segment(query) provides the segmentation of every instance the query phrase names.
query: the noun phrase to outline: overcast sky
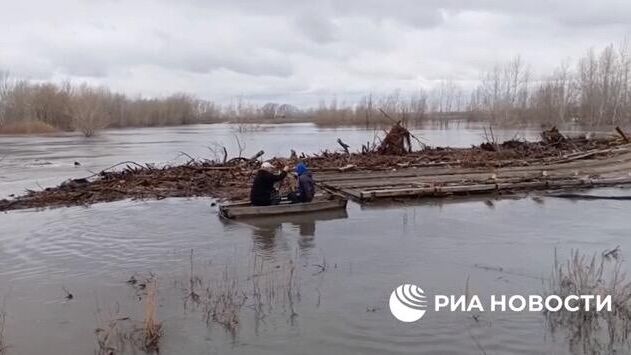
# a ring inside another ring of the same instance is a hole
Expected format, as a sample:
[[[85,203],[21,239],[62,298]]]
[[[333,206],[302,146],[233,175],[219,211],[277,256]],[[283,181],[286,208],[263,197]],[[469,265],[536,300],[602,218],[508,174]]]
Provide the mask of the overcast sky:
[[[493,0],[479,1],[457,0],[308,0],[238,0],[224,1],[202,0],[38,0],[0,0],[0,69],[9,70],[13,76],[41,80],[69,79],[107,85],[119,92],[156,96],[182,91],[223,102],[239,95],[256,102],[269,101],[314,104],[321,98],[352,98],[371,91],[378,93],[398,89],[407,91],[430,86],[443,78],[466,84],[479,78],[480,71],[519,54],[528,62],[535,74],[550,71],[564,59],[578,57],[591,47],[600,48],[611,42],[620,43],[631,31],[631,0]]]

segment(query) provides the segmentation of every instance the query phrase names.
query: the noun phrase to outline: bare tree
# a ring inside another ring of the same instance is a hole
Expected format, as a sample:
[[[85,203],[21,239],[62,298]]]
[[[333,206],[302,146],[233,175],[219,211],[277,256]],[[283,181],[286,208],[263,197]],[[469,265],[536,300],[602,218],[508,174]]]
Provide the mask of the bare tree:
[[[105,98],[110,95],[107,89],[101,88],[97,89],[89,87],[84,84],[78,88],[73,92],[72,97],[73,127],[80,131],[87,137],[91,137],[99,130],[107,126],[110,117],[107,112],[106,107],[106,102]]]
[[[263,118],[271,120],[272,119],[276,118],[277,113],[279,106],[279,104],[275,103],[266,103],[261,109],[263,117]]]
[[[6,119],[7,111],[7,97],[10,91],[9,76],[8,71],[0,71],[0,127],[6,122],[7,118]]]

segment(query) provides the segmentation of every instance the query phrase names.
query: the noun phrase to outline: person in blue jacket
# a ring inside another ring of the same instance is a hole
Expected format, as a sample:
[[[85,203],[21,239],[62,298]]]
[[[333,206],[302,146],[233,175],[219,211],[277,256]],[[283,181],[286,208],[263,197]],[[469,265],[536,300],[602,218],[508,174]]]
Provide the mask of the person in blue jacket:
[[[308,202],[312,201],[315,194],[315,183],[311,173],[307,167],[304,163],[298,163],[295,168],[295,171],[297,175],[297,188],[296,192],[288,193],[288,199],[292,201],[293,203]]]

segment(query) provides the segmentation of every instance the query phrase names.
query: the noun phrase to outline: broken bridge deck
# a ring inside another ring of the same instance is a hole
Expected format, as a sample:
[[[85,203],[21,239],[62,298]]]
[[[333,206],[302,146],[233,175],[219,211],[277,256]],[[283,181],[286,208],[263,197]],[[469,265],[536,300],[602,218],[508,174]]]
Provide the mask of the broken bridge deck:
[[[598,157],[598,154],[580,154],[569,158],[565,157],[547,162],[538,162],[531,165],[495,168],[468,168],[444,166],[430,167],[410,167],[387,171],[318,172],[315,177],[321,187],[340,193],[355,200],[364,201],[382,198],[406,197],[411,198],[442,197],[453,195],[477,194],[516,191],[580,188],[631,184],[631,144],[613,149],[593,153],[608,154],[604,157]]]

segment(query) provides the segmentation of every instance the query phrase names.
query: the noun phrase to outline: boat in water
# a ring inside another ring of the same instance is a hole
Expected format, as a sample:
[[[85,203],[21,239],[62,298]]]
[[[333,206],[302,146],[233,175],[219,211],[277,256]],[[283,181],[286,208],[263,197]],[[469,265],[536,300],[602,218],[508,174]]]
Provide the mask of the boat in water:
[[[343,197],[335,195],[323,195],[321,196],[316,196],[313,201],[305,203],[293,203],[284,200],[280,203],[276,205],[264,206],[252,206],[249,201],[245,201],[223,204],[219,206],[219,216],[230,219],[289,215],[311,213],[321,211],[340,209],[346,209],[348,200]]]

